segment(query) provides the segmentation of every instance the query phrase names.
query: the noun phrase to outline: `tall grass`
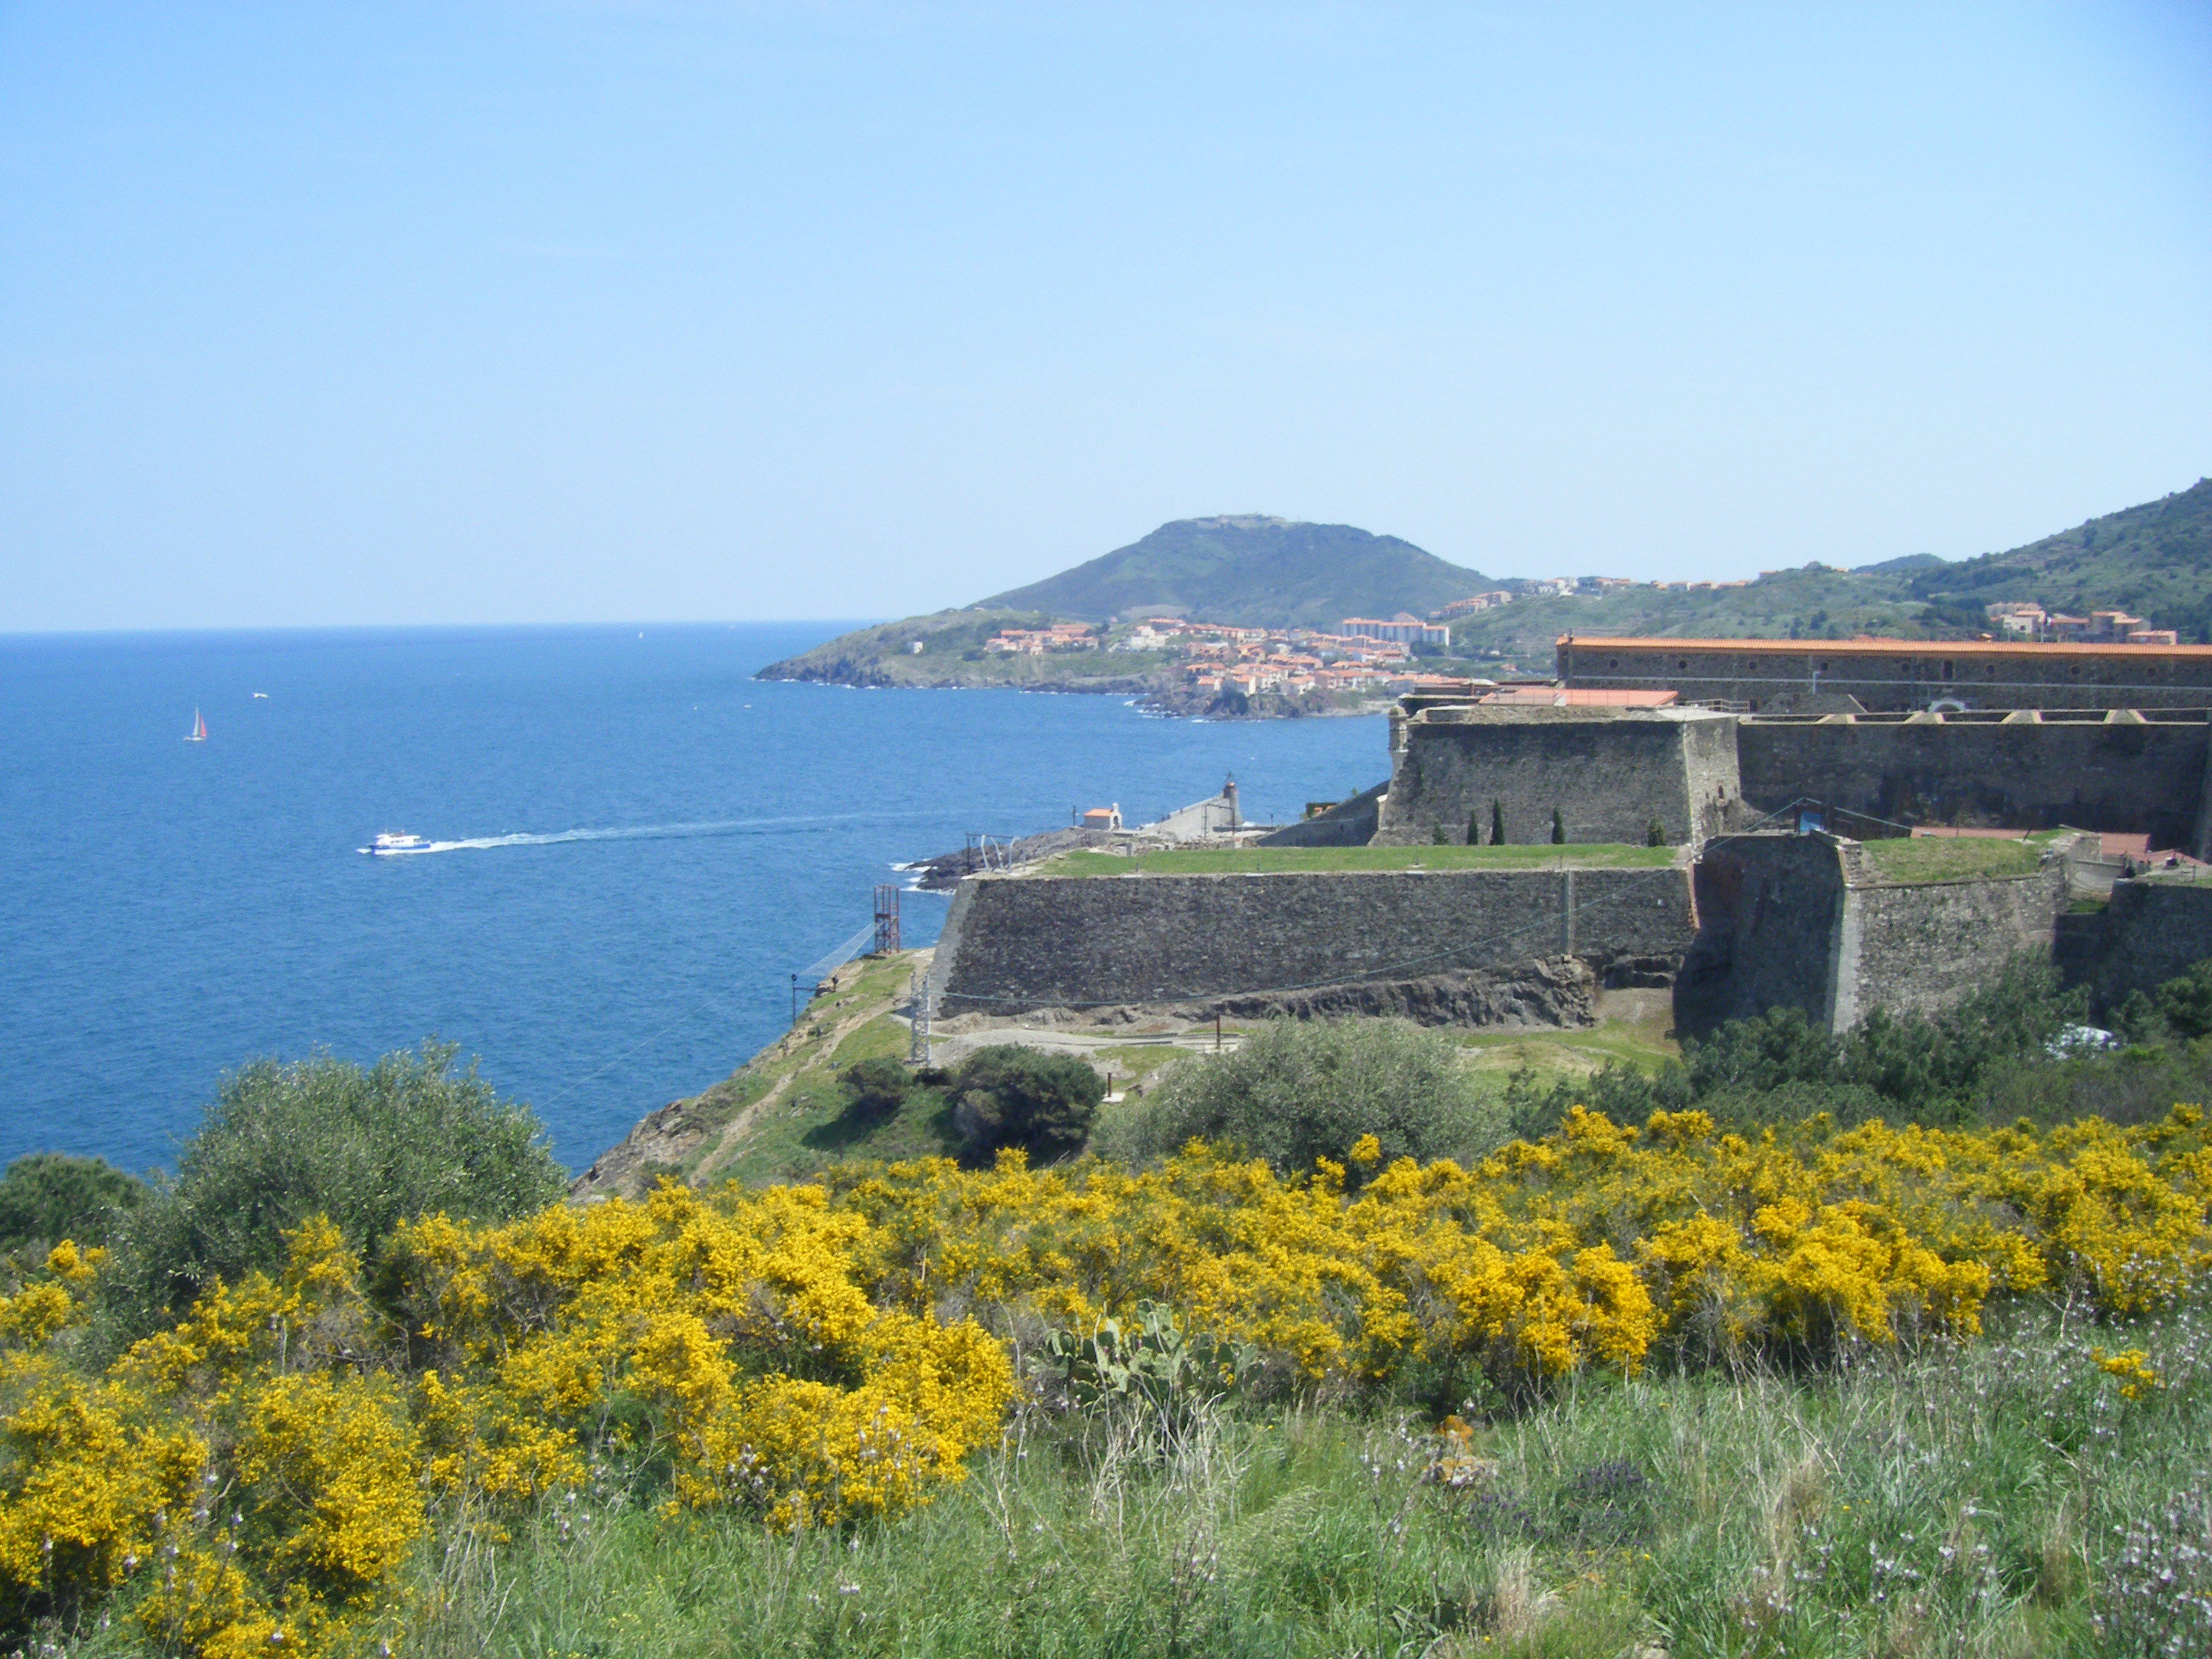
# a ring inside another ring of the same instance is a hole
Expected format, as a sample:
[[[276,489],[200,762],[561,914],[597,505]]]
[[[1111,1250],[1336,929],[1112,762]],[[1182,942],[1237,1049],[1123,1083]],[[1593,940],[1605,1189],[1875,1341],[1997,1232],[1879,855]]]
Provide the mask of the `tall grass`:
[[[728,1515],[661,1519],[651,1486],[611,1468],[544,1504],[501,1545],[451,1517],[419,1559],[408,1650],[430,1655],[617,1656],[741,1654],[935,1656],[1545,1656],[2181,1655],[2212,1651],[2201,1497],[2212,1457],[2212,1346],[2200,1309],[2100,1329],[2066,1308],[2024,1308],[1984,1340],[1899,1352],[1863,1346],[1819,1372],[1579,1379],[1526,1412],[1477,1417],[1451,1484],[1432,1478],[1442,1442],[1415,1418],[1203,1401],[1172,1414],[1115,1400],[1081,1408],[1032,1397],[958,1489],[896,1522],[779,1537]]]

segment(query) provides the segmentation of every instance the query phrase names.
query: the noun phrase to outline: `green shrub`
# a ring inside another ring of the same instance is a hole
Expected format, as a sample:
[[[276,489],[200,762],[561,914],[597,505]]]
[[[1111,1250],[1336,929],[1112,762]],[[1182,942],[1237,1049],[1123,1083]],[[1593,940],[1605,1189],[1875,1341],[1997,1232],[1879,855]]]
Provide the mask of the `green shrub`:
[[[1018,1148],[1042,1160],[1080,1152],[1088,1139],[1105,1093],[1105,1079],[1088,1063],[1073,1056],[1048,1054],[1012,1043],[980,1048],[963,1062],[951,1078],[956,1097],[954,1121],[963,1157],[985,1159],[1001,1149]]]
[[[1741,1097],[1796,1084],[1846,1085],[1871,1091],[1893,1104],[1893,1115],[1933,1122],[1956,1120],[1967,1112],[1982,1081],[2001,1066],[2021,1058],[2040,1063],[2046,1046],[2063,1027],[2081,1018],[2086,1000],[2081,992],[2060,992],[2055,969],[2025,956],[2011,963],[1990,984],[1934,1016],[1894,1015],[1878,1009],[1848,1033],[1832,1036],[1794,1007],[1775,1008],[1753,1019],[1730,1022],[1705,1039],[1684,1043],[1693,1097],[1700,1100],[1723,1093]]]
[[[1555,806],[1552,817],[1551,842],[1554,845],[1563,845],[1566,843],[1567,836],[1561,810]]]
[[[149,1192],[145,1183],[100,1160],[46,1152],[18,1158],[0,1178],[0,1249],[52,1245],[65,1238],[84,1245],[105,1244],[122,1217],[142,1204]]]
[[[1502,801],[1494,797],[1491,811],[1491,845],[1505,845],[1506,838],[1502,808]]]
[[[1648,823],[1646,832],[1646,846],[1655,848],[1668,845],[1667,834],[1664,825],[1657,817],[1654,816]]]
[[[910,1069],[892,1056],[880,1055],[863,1060],[844,1069],[839,1079],[850,1094],[853,1109],[861,1116],[884,1117],[896,1110],[915,1087],[916,1079]]]
[[[2184,975],[2168,981],[2160,988],[2155,1000],[2158,1012],[2175,1034],[2187,1040],[2212,1036],[2212,961],[2197,963]]]
[[[1622,1123],[1639,1123],[1653,1111],[1697,1106],[1729,1127],[1747,1129],[1792,1123],[1823,1112],[1845,1125],[1875,1118],[1935,1123],[2008,1121],[2024,1115],[2043,1121],[2098,1111],[2130,1122],[2160,1115],[2173,1100],[2201,1097],[2212,1077],[2212,1043],[2183,1056],[2052,1058],[2045,1047],[2063,1026],[2081,1018],[2081,996],[2058,991],[2054,970],[2023,957],[1987,987],[1934,1017],[1894,1016],[1878,1011],[1849,1033],[1831,1035],[1796,1007],[1778,1007],[1684,1042],[1684,1060],[1650,1071],[1612,1062],[1590,1075],[1541,1084],[1526,1069],[1508,1079],[1504,1104],[1511,1133],[1531,1139],[1554,1131],[1572,1105],[1583,1105]]]
[[[1432,826],[1432,844],[1441,846],[1449,844],[1449,835],[1444,826],[1441,823]]]
[[[102,1284],[109,1311],[127,1329],[149,1328],[188,1304],[210,1281],[276,1267],[285,1255],[282,1234],[316,1214],[327,1214],[372,1263],[399,1222],[436,1212],[473,1219],[503,1219],[535,1212],[562,1196],[568,1176],[544,1146],[541,1125],[525,1106],[501,1099],[473,1070],[455,1073],[456,1046],[429,1042],[418,1052],[388,1054],[369,1068],[325,1056],[302,1062],[256,1061],[226,1079],[197,1134],[181,1148],[174,1179],[161,1183],[116,1231],[117,1262]]]
[[[1503,1109],[1468,1067],[1449,1036],[1397,1018],[1329,1021],[1270,1020],[1233,1054],[1182,1060],[1168,1068],[1153,1094],[1102,1127],[1100,1150],[1128,1161],[1146,1162],[1169,1155],[1193,1137],[1235,1144],[1285,1173],[1310,1170],[1319,1156],[1343,1161],[1363,1134],[1376,1136],[1385,1163],[1403,1155],[1425,1159],[1489,1150],[1506,1138]]]
[[[1671,1062],[1652,1073],[1618,1061],[1608,1061],[1595,1073],[1583,1077],[1556,1079],[1547,1089],[1525,1066],[1507,1079],[1503,1104],[1508,1130],[1515,1138],[1534,1140],[1556,1131],[1572,1106],[1580,1105],[1623,1124],[1639,1124],[1656,1109],[1678,1110],[1692,1103],[1692,1086],[1688,1073],[1679,1065]]]

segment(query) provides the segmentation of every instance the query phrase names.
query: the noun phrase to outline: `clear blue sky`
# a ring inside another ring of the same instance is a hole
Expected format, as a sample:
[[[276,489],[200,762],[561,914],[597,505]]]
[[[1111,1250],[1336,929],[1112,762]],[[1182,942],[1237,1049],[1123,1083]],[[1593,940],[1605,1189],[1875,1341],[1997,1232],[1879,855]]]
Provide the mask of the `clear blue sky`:
[[[1170,518],[1249,510],[1364,526],[1495,574],[1729,575],[1781,563],[1988,551],[2187,485],[2212,469],[2212,6],[1326,5],[103,4],[0,6],[0,629],[884,616],[967,601],[1123,544]]]

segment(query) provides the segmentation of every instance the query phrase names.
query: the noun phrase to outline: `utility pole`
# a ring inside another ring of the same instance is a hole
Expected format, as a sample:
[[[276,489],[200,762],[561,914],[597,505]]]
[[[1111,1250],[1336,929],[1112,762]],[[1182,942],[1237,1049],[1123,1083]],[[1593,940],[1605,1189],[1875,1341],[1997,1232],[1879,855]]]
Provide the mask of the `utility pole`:
[[[910,1039],[909,1063],[918,1067],[926,1066],[930,1063],[931,1043],[930,1013],[926,981],[920,969],[916,968],[911,975],[909,1012],[911,1035]]]
[[[790,1024],[795,1028],[799,1014],[799,1000],[798,994],[799,975],[794,972],[790,975],[791,1013]]]

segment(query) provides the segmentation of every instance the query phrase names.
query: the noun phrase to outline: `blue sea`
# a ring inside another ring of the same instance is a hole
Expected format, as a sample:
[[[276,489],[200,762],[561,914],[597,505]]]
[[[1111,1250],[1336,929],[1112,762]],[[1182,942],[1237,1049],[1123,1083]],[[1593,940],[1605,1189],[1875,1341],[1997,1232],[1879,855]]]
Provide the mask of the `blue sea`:
[[[1132,823],[1213,793],[1233,771],[1251,817],[1281,817],[1373,783],[1389,770],[1381,718],[1218,724],[1147,718],[1118,698],[975,691],[875,691],[753,681],[752,672],[853,625],[820,623],[644,628],[362,630],[0,638],[0,1161],[44,1148],[101,1156],[134,1170],[169,1164],[229,1069],[254,1056],[372,1058],[434,1035],[460,1044],[496,1087],[538,1112],[563,1163],[579,1170],[647,1111],[724,1078],[786,1026],[791,979],[868,926],[874,884],[901,880],[896,865],[962,845],[967,831],[1014,835],[1067,823],[1071,807],[1117,802]],[[912,891],[902,898],[905,942],[933,942],[947,899]],[[399,859],[360,854],[378,830],[418,833],[441,850]],[[208,740],[183,741],[198,709]]]

